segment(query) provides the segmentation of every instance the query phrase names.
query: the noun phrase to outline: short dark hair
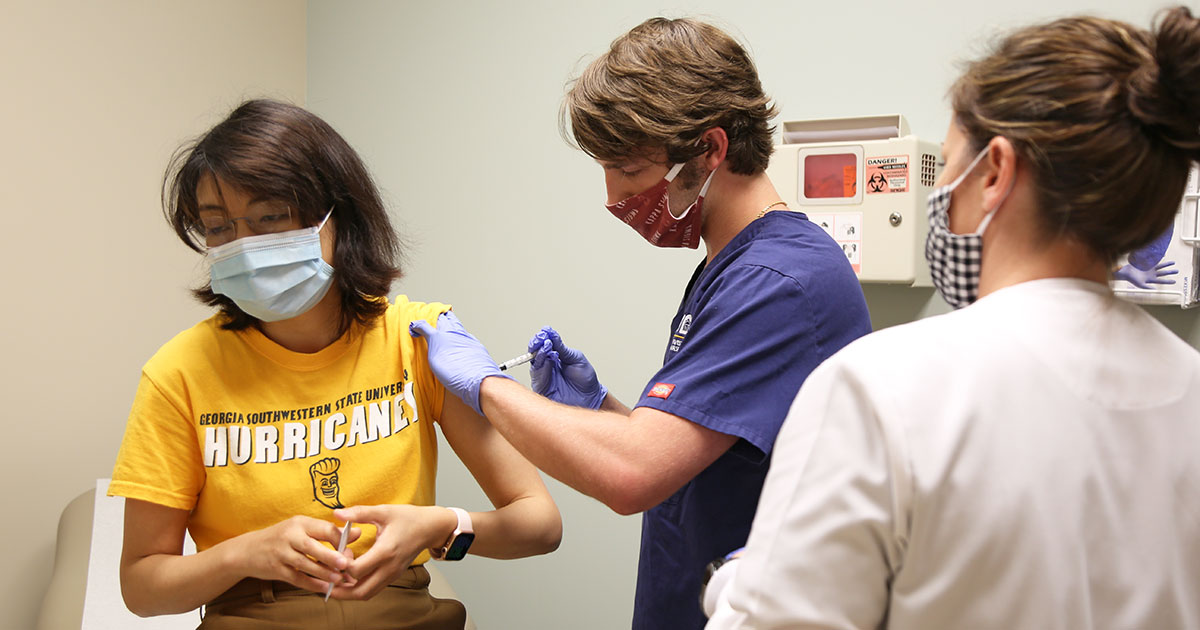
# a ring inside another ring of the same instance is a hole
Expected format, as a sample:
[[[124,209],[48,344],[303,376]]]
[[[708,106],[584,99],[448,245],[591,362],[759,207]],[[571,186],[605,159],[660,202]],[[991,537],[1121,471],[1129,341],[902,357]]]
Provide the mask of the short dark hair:
[[[163,188],[163,213],[179,238],[194,251],[205,252],[198,215],[197,188],[204,177],[214,176],[251,194],[285,201],[297,209],[303,226],[317,225],[331,209],[336,230],[333,278],[341,292],[341,331],[348,330],[353,323],[368,324],[387,309],[386,298],[393,282],[402,276],[401,240],[393,228],[374,181],[359,156],[327,122],[302,108],[275,100],[259,99],[244,102],[212,129],[176,151],[165,173]],[[256,321],[229,298],[213,292],[209,282],[192,293],[202,303],[218,307],[225,317],[221,327],[233,330],[245,329]]]
[[[710,24],[689,18],[673,19],[658,17],[649,19],[613,41],[609,50],[592,62],[571,85],[560,112],[560,132],[594,159],[611,160],[627,158],[647,150],[665,149],[669,162],[686,162],[704,153],[708,148],[697,144],[704,132],[715,127],[723,128],[729,140],[727,155],[731,173],[750,176],[765,171],[773,148],[771,119],[776,111],[763,91],[754,63],[743,47],[725,32]]]

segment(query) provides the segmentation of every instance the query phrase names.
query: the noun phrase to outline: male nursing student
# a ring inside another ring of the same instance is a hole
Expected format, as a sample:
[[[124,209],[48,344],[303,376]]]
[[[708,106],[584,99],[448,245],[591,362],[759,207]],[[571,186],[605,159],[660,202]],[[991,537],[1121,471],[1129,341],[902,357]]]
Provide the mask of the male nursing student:
[[[544,471],[623,514],[645,512],[633,623],[634,629],[699,628],[706,622],[696,598],[707,561],[743,543],[750,529],[774,440],[793,396],[815,365],[870,329],[867,307],[854,273],[836,243],[801,213],[789,210],[764,173],[772,148],[771,107],[745,49],[721,30],[695,20],[652,18],[619,38],[573,83],[563,110],[578,145],[604,168],[609,211],[655,246],[696,248],[703,242],[707,254],[686,286],[678,313],[671,323],[663,367],[649,379],[632,411],[607,392],[582,354],[565,346],[553,329],[544,329],[532,340],[534,393],[502,375],[486,351],[448,312],[435,328],[415,321],[412,331],[428,338],[431,366],[447,388],[481,411],[517,449]]]

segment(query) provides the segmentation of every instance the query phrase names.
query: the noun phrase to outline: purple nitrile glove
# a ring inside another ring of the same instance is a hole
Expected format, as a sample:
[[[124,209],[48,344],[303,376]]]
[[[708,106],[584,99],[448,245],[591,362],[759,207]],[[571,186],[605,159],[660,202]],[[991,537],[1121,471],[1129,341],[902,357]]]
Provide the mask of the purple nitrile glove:
[[[502,372],[481,343],[465,329],[453,312],[448,311],[439,315],[436,330],[423,320],[411,321],[409,327],[411,336],[426,338],[428,345],[428,360],[435,375],[446,388],[482,416],[479,400],[480,387],[483,380],[490,376],[509,377]]]
[[[598,409],[608,393],[608,389],[599,383],[595,370],[582,353],[565,345],[556,331],[548,326],[543,328],[529,341],[528,352],[535,353],[530,370],[532,389],[537,393],[563,404],[594,409]]]
[[[1174,261],[1168,261],[1159,264],[1151,269],[1142,270],[1130,264],[1125,265],[1112,274],[1114,279],[1126,281],[1138,288],[1145,289],[1152,289],[1154,285],[1175,285],[1175,279],[1162,279],[1166,276],[1179,274],[1177,269],[1170,269],[1175,265]]]

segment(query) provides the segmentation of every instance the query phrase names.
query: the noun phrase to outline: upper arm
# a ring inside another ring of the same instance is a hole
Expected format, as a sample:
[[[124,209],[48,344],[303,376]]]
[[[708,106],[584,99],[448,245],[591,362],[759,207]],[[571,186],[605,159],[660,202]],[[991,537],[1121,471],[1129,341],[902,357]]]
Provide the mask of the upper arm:
[[[446,396],[439,424],[448,443],[476,480],[494,506],[498,508],[507,505],[520,498],[530,496],[544,496],[549,499],[549,494],[535,467],[524,458],[487,420],[476,413],[456,396]]]
[[[206,475],[197,433],[197,427],[192,420],[190,410],[181,398],[188,387],[181,378],[154,379],[144,370],[142,374],[122,440],[108,490],[109,496],[123,496],[188,512],[195,506],[196,500],[206,482]]]
[[[663,501],[736,445],[749,458],[762,459],[769,453],[789,405],[808,373],[826,356],[819,339],[820,325],[803,289],[796,280],[773,269],[754,265],[743,265],[725,270],[703,293],[692,312],[685,312],[674,331],[666,362],[646,385],[630,417],[637,447],[632,453],[633,470],[626,470],[617,501],[605,501],[622,514],[645,510]]]
[[[635,464],[637,469],[631,473],[637,477],[625,484],[628,504],[613,506],[619,513],[630,514],[647,510],[665,500],[681,487],[699,474],[736,443],[737,437],[710,429],[680,417],[649,407],[638,407],[629,415],[630,429],[641,446]]]
[[[122,585],[125,586],[126,571],[137,561],[153,555],[182,555],[189,511],[133,499],[126,499],[125,503],[123,544],[121,558]]]
[[[746,452],[748,457],[761,459],[770,453],[780,426],[797,391],[814,368],[837,349],[824,343],[825,336],[844,323],[828,320],[823,309],[818,307],[796,279],[761,265],[744,265],[723,270],[719,277],[705,287],[692,312],[685,313],[686,327],[681,323],[674,331],[664,364],[644,388],[637,407],[650,407],[688,420],[720,433],[740,437],[757,452]]]

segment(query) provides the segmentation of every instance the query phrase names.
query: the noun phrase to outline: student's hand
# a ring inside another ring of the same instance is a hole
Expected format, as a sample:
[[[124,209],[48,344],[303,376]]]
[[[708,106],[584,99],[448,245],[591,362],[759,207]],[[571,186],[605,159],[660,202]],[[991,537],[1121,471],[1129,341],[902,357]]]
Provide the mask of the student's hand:
[[[436,330],[423,320],[410,321],[410,334],[416,337],[426,337],[428,344],[428,360],[435,375],[443,385],[480,415],[484,415],[479,405],[479,390],[483,379],[492,376],[509,377],[502,372],[481,343],[465,329],[453,312],[449,311],[439,315]]]
[[[339,582],[343,580],[342,570],[349,566],[351,560],[336,550],[341,536],[340,528],[330,522],[306,516],[294,516],[272,526],[244,534],[229,540],[231,557],[244,564],[245,576],[266,580],[281,580],[303,589],[323,593],[329,581]],[[353,532],[349,540],[356,540],[358,535]]]
[[[454,512],[442,507],[403,505],[377,505],[373,506],[357,506],[335,510],[334,515],[336,519],[375,525],[377,529],[375,542],[369,550],[350,562],[345,572],[350,579],[348,583],[335,586],[331,595],[338,599],[366,600],[371,598],[397,579],[413,562],[423,550],[444,545],[458,524]],[[358,529],[352,526],[352,532]]]
[[[1114,279],[1126,281],[1141,289],[1154,289],[1153,285],[1175,285],[1175,279],[1162,279],[1166,276],[1179,274],[1177,269],[1170,269],[1175,265],[1174,261],[1167,261],[1159,264],[1150,270],[1143,271],[1129,264],[1124,265],[1113,274]]]
[[[559,403],[597,410],[607,395],[608,389],[600,384],[595,370],[583,353],[564,345],[560,336],[553,328],[545,326],[529,341],[528,352],[535,353],[530,370],[532,390]]]

